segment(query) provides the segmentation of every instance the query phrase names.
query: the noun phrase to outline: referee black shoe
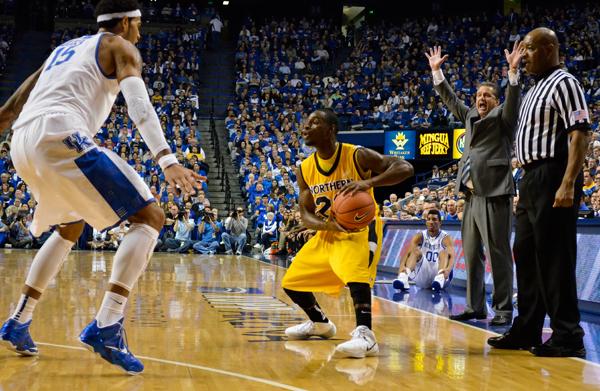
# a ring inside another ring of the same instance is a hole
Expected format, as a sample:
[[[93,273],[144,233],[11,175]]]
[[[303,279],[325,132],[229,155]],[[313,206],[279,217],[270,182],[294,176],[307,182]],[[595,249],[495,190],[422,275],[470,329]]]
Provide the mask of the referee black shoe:
[[[465,311],[465,312],[455,315],[451,315],[449,318],[452,320],[463,321],[475,319],[480,320],[482,320],[487,318],[486,314],[481,312]]]
[[[500,336],[492,337],[487,340],[487,344],[497,349],[522,350],[527,350],[536,345],[542,341],[536,342],[530,342],[513,333],[512,334],[510,330]]]
[[[541,357],[571,357],[586,358],[586,351],[584,346],[582,342],[577,344],[571,345],[562,345],[557,343],[551,338],[543,344],[535,346],[530,348],[530,352],[536,356]]]

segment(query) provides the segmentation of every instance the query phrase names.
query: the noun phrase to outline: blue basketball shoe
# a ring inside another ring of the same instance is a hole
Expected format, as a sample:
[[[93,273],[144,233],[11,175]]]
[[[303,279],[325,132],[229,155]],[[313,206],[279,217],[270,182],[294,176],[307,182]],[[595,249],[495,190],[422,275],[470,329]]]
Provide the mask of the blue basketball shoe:
[[[21,323],[11,318],[10,317],[3,325],[0,331],[0,341],[9,349],[23,356],[34,356],[38,355],[38,350],[29,333],[29,327],[31,323],[31,320],[25,323]]]
[[[80,333],[80,342],[89,350],[99,354],[104,359],[110,363],[119,367],[129,374],[135,375],[141,373],[144,368],[143,364],[128,350],[125,332],[123,325],[123,318],[113,325],[102,328],[99,328],[95,319]]]
[[[397,279],[393,280],[392,284],[394,288],[401,291],[405,291],[409,289],[409,280],[408,276],[409,275],[404,272],[403,272],[399,274]]]

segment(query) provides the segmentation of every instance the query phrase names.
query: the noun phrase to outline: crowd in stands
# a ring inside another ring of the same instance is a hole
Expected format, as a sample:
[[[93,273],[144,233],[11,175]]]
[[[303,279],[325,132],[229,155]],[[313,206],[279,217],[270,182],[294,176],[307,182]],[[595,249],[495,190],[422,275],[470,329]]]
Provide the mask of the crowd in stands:
[[[285,227],[283,216],[295,208],[292,193],[298,195],[293,169],[312,151],[304,146],[298,132],[303,120],[316,108],[329,107],[335,110],[349,129],[394,129],[462,126],[443,105],[434,92],[429,68],[423,54],[429,46],[440,45],[451,58],[443,71],[459,96],[468,106],[473,104],[478,83],[491,80],[504,88],[508,82],[503,50],[534,28],[543,25],[556,30],[564,48],[561,59],[564,65],[582,81],[591,113],[593,130],[597,130],[600,111],[600,35],[598,26],[600,6],[591,4],[582,9],[576,6],[549,9],[525,10],[520,14],[462,17],[447,16],[424,19],[409,19],[394,25],[383,22],[356,32],[357,42],[350,42],[331,32],[337,30],[323,21],[290,20],[266,21],[260,24],[251,21],[240,31],[235,59],[237,76],[235,101],[228,105],[226,123],[229,134],[232,157],[240,170],[240,182],[248,198],[249,212],[255,219],[250,225],[256,230],[263,229],[267,211],[274,212]],[[460,221],[465,203],[463,193],[454,194],[457,164],[444,169],[434,168],[428,182],[435,186],[416,187],[400,201],[394,194],[382,205],[381,212],[387,219],[410,220],[422,218],[423,211],[433,207],[441,209],[444,219]],[[587,165],[592,159],[587,192],[596,181],[595,172],[600,154],[600,135],[595,133]],[[596,211],[600,208],[600,171],[597,186],[583,203]],[[523,171],[515,161],[512,168],[517,183]],[[521,79],[524,91],[532,84],[533,79],[524,75]],[[353,49],[347,58],[338,57],[345,47]],[[279,243],[279,250],[286,249],[285,244]],[[329,73],[332,64],[338,68]],[[262,249],[268,244],[260,243]]]
[[[214,7],[199,7],[196,1],[185,0],[179,1],[159,0],[139,0],[144,21],[171,23],[192,23],[199,22],[212,16],[216,11]],[[95,6],[93,2],[89,0],[58,0],[56,7],[56,15],[60,18],[73,18],[92,19],[94,16]]]
[[[6,69],[7,61],[13,41],[14,35],[14,27],[9,25],[0,25],[0,78],[4,75]]]
[[[590,104],[597,115],[600,109],[600,49],[598,26],[600,6],[590,5],[583,10],[575,5],[562,8],[531,11],[525,10],[522,14],[464,17],[449,16],[424,19],[408,19],[394,25],[384,22],[365,27],[357,34],[360,38],[347,58],[339,60],[340,65],[334,72],[322,74],[323,64],[332,59],[346,40],[331,31],[338,31],[322,21],[273,21],[260,24],[253,23],[241,30],[236,54],[237,72],[236,103],[248,105],[251,109],[271,107],[270,111],[311,111],[318,107],[331,107],[340,115],[346,127],[357,129],[392,129],[461,126],[444,106],[434,92],[429,69],[423,53],[432,45],[440,45],[450,58],[444,71],[460,98],[468,104],[472,104],[478,83],[489,80],[505,87],[509,81],[503,51],[535,26],[545,25],[556,30],[564,47],[563,62],[582,81]],[[311,45],[303,42],[302,38],[312,36]],[[530,85],[532,78],[523,78],[523,84]]]
[[[581,81],[585,89],[595,131],[600,108],[599,31],[600,7],[594,5],[582,10],[569,6],[519,14],[465,17],[453,16],[405,20],[394,25],[384,22],[354,32],[355,41],[342,35],[339,26],[328,20],[289,19],[269,20],[259,23],[249,19],[239,34],[235,57],[236,69],[235,100],[228,105],[225,122],[229,135],[229,150],[239,172],[240,184],[247,203],[234,211],[219,211],[211,207],[206,188],[194,196],[184,196],[166,184],[135,127],[128,118],[122,101],[118,101],[95,140],[98,144],[114,150],[132,165],[147,182],[167,214],[167,224],[162,232],[158,248],[174,252],[241,252],[248,243],[261,250],[292,254],[315,233],[303,228],[297,206],[298,196],[295,168],[313,151],[303,144],[299,130],[309,113],[318,108],[332,107],[349,127],[369,129],[444,126],[460,126],[435,95],[424,54],[426,47],[439,43],[450,57],[444,72],[461,99],[471,105],[478,82],[489,79],[505,87],[507,79],[502,50],[535,26],[546,25],[557,31],[565,49],[562,61]],[[144,61],[144,75],[151,98],[171,146],[183,164],[204,176],[207,172],[197,121],[198,93],[197,82],[206,35],[179,28],[175,31],[144,35],[139,47]],[[444,186],[416,187],[402,199],[393,194],[382,204],[381,212],[386,219],[418,220],[428,208],[439,207],[445,220],[461,220],[465,199],[454,195],[456,164],[443,169],[434,168],[430,182],[441,182]],[[5,144],[0,151],[0,170],[6,178],[2,177],[3,216],[6,227],[0,226],[0,234],[15,231],[5,239],[14,246],[37,246],[36,240],[27,241],[19,222],[26,228],[35,204],[12,169]],[[600,172],[596,173],[600,155],[600,138],[595,132],[586,164],[586,195],[581,205],[598,215],[600,205]],[[116,248],[127,227],[122,225],[108,232],[92,232],[88,244],[95,248]],[[182,17],[175,2],[144,2],[145,6],[154,6],[156,15]],[[95,32],[65,30],[53,35],[53,47],[76,36]],[[515,181],[519,180],[520,168],[514,163]],[[523,76],[522,81],[526,89],[531,80]]]

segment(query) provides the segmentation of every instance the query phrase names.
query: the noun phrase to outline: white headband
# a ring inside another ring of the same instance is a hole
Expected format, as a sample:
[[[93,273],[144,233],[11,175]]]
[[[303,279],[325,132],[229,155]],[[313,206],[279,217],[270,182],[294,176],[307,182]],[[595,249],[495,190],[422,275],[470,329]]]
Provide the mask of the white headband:
[[[138,8],[137,10],[125,12],[115,13],[106,14],[98,15],[97,19],[97,23],[108,21],[114,19],[120,19],[126,17],[134,18],[135,17],[141,17],[141,12]]]

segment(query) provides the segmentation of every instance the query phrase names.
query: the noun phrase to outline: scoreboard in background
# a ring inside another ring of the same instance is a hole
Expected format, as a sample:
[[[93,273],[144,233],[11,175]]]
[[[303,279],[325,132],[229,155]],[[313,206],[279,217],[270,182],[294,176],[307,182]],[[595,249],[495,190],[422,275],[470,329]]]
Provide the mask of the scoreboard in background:
[[[397,156],[409,160],[441,160],[460,159],[464,150],[465,129],[443,130],[410,130],[385,131],[384,154],[392,156]]]

